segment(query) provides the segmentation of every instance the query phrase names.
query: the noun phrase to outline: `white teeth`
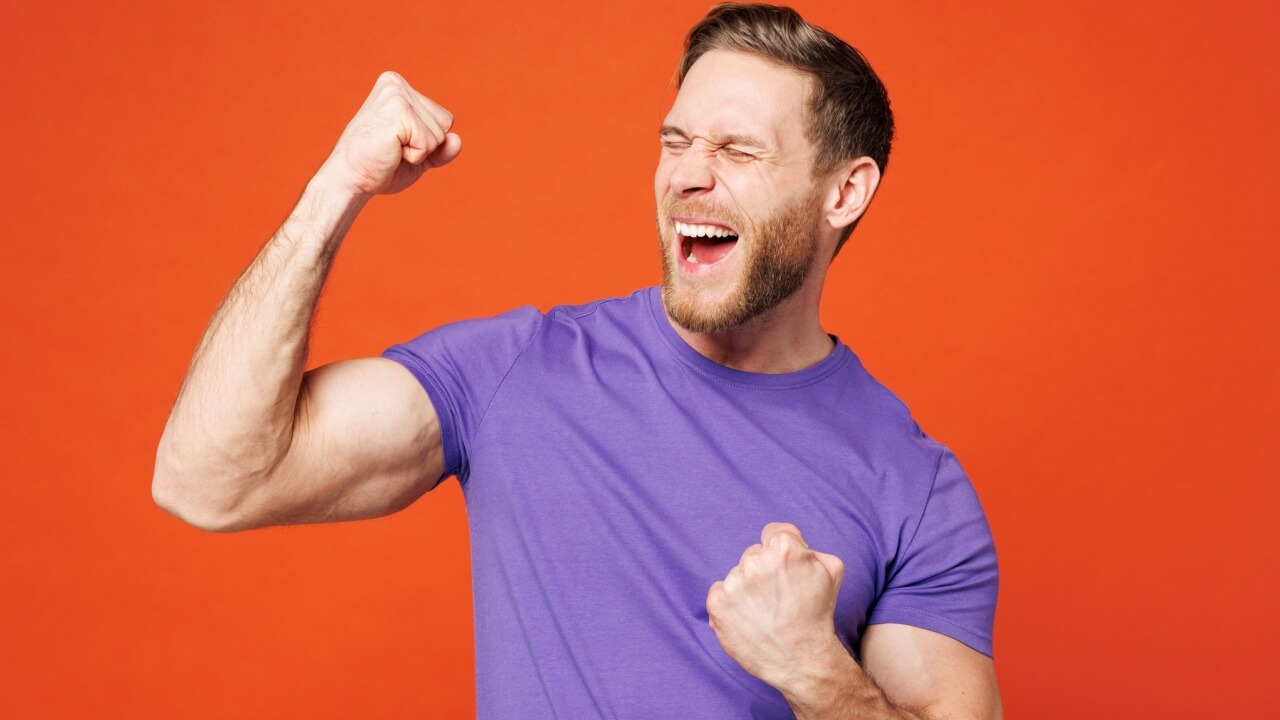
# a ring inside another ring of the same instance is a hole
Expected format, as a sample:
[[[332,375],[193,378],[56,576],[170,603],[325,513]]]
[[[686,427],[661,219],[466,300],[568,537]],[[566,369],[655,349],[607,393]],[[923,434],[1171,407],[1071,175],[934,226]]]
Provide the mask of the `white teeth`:
[[[691,250],[687,258],[686,258],[689,263],[694,264],[698,264],[699,262]]]
[[[736,237],[736,234],[727,228],[715,225],[695,224],[689,224],[678,221],[674,221],[676,232],[681,235],[687,237]]]

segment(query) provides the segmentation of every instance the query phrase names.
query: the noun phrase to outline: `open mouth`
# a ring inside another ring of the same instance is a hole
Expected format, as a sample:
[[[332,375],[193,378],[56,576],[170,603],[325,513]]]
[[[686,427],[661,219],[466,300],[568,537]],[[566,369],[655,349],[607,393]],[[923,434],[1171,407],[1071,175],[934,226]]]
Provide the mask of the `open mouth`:
[[[679,242],[681,257],[686,264],[697,266],[708,266],[716,264],[726,257],[735,247],[739,237],[735,231],[725,226],[714,224],[702,224],[688,223],[676,220],[674,224]]]

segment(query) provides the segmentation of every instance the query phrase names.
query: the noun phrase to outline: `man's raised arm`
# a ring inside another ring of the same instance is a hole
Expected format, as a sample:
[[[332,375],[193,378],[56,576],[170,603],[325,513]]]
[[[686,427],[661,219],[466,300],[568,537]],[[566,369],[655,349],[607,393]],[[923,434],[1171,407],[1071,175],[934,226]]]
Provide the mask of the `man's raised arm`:
[[[442,472],[439,426],[430,401],[407,370],[390,360],[372,358],[334,363],[305,373],[311,319],[320,293],[344,236],[367,201],[375,195],[397,193],[415,182],[426,170],[449,163],[460,152],[461,140],[451,130],[453,116],[392,73],[384,73],[300,198],[294,210],[237,281],[216,312],[195,353],[158,447],[152,490],[156,503],[193,526],[227,532],[267,525],[345,520],[385,515],[405,507],[432,486]]]

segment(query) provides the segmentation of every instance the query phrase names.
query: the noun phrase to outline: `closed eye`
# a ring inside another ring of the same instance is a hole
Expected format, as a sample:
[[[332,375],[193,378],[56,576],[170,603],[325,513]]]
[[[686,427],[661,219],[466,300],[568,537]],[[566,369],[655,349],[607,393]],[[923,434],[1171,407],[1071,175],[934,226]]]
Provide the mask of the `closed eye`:
[[[750,153],[731,147],[721,147],[721,152],[731,159],[738,160],[748,160],[755,159],[755,156]]]

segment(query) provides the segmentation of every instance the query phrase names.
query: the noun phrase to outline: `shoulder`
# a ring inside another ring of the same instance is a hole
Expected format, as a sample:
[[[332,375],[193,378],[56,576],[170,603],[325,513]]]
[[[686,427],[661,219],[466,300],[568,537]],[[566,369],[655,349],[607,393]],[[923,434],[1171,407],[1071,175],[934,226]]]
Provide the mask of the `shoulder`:
[[[615,346],[636,344],[652,323],[649,317],[649,293],[653,288],[644,288],[625,296],[605,298],[582,304],[566,304],[553,307],[545,313],[543,322],[537,332],[537,343],[549,343],[557,348],[566,344],[578,345],[583,344]]]
[[[940,459],[948,451],[946,447],[924,432],[906,403],[864,367],[859,357],[850,350],[851,359],[841,369],[828,396],[832,412],[839,420],[838,425],[850,444],[854,445],[860,456],[870,461],[908,463],[916,470],[911,475],[920,479],[916,482],[929,483]],[[919,472],[927,467],[928,473]]]
[[[533,306],[525,306],[492,317],[454,321],[427,331],[407,341],[388,347],[381,355],[403,364],[426,384],[438,383],[452,377],[483,381],[485,376],[501,376],[527,348],[544,321],[544,315]]]
[[[583,304],[566,304],[553,307],[546,313],[546,317],[553,322],[564,324],[575,324],[586,325],[608,323],[630,323],[642,318],[648,309],[649,295],[655,288],[643,288],[626,295],[599,299]]]

